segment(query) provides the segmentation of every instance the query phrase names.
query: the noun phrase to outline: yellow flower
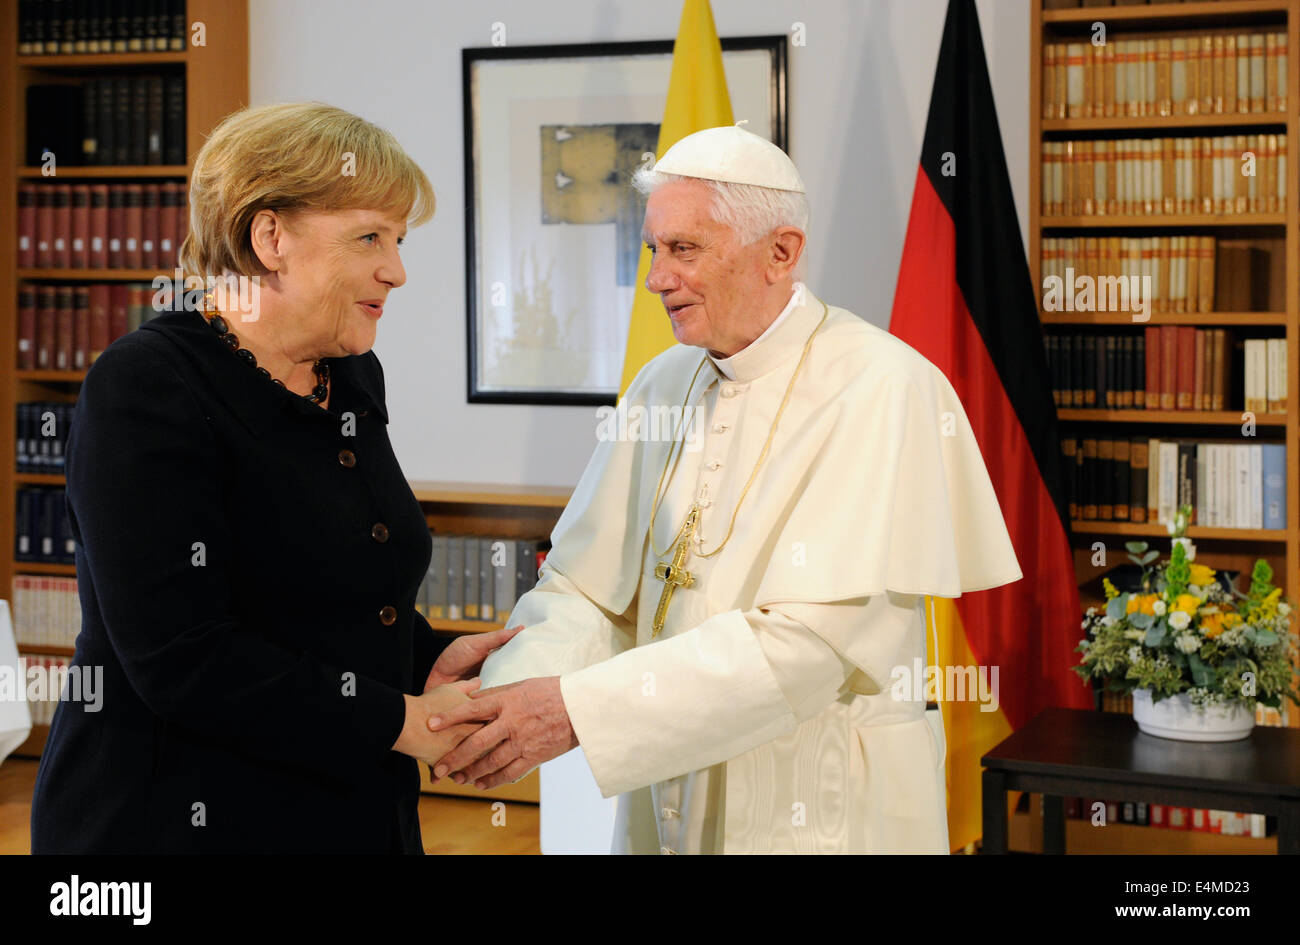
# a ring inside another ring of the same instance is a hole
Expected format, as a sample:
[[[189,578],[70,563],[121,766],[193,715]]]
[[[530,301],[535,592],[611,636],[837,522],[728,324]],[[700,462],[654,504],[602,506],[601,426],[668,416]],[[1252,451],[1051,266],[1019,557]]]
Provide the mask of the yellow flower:
[[[1224,620],[1227,615],[1217,612],[1208,612],[1201,615],[1201,628],[1204,635],[1209,638],[1214,638],[1220,635],[1224,630]]]
[[[1132,595],[1127,602],[1126,614],[1131,614],[1135,612],[1154,616],[1154,605],[1157,595],[1153,594],[1148,594],[1144,595]]]
[[[1234,612],[1223,614],[1222,623],[1225,629],[1241,624],[1243,619],[1240,614]]]
[[[1202,603],[1201,599],[1194,595],[1185,593],[1178,595],[1177,599],[1171,604],[1171,611],[1181,611],[1186,613],[1190,616],[1195,615],[1197,609]]]
[[[1192,563],[1189,565],[1190,571],[1190,583],[1198,586],[1204,588],[1213,583],[1215,576],[1215,570],[1203,564]]]
[[[1108,601],[1120,595],[1119,594],[1118,590],[1113,584],[1108,577],[1103,577],[1103,587],[1106,598]]]
[[[1281,588],[1276,588],[1260,602],[1257,613],[1258,618],[1270,619],[1275,616],[1281,592]]]

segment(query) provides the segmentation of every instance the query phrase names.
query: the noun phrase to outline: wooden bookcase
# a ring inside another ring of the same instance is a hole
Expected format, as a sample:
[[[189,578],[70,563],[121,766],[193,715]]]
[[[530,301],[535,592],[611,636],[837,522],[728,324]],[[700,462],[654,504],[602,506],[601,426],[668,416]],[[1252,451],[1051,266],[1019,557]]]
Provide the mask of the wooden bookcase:
[[[1079,236],[1214,235],[1236,238],[1265,237],[1284,240],[1284,311],[1152,313],[1146,325],[1187,325],[1230,328],[1244,334],[1255,328],[1286,332],[1287,409],[1282,414],[1257,414],[1259,440],[1287,445],[1287,527],[1273,530],[1190,526],[1198,563],[1248,573],[1257,557],[1268,559],[1286,596],[1300,601],[1300,401],[1300,206],[1294,153],[1300,138],[1300,0],[1220,0],[1043,9],[1043,0],[1032,0],[1030,32],[1030,100],[1029,263],[1036,285],[1041,281],[1042,238]],[[1097,22],[1105,24],[1107,41],[1211,29],[1247,31],[1265,27],[1287,33],[1287,110],[1275,112],[1123,117],[1044,118],[1043,44],[1089,41]],[[1285,133],[1291,150],[1285,171],[1287,202],[1284,212],[1243,214],[1186,214],[1150,216],[1044,216],[1042,210],[1042,145],[1045,141],[1157,136],[1210,136],[1226,134]],[[1257,839],[1120,824],[1100,832],[1079,821],[1066,821],[1071,852],[1122,853],[1273,853],[1276,838]],[[1060,432],[1114,429],[1117,435],[1224,438],[1239,432],[1243,417],[1239,411],[1132,410],[1059,408]],[[1122,542],[1144,538],[1167,558],[1170,540],[1162,523],[1074,520],[1071,538],[1078,582],[1081,587],[1128,559]],[[1048,312],[1039,310],[1044,327],[1134,326],[1130,314],[1104,312]],[[1034,851],[1041,838],[1041,817],[1036,796],[1030,813],[1012,813],[1011,823],[1014,847]],[[1107,544],[1107,566],[1093,566],[1091,543],[1100,540]],[[1289,725],[1300,726],[1300,712],[1289,706]],[[1084,607],[1100,601],[1084,596]]]
[[[1288,155],[1286,212],[1243,214],[1189,214],[1149,216],[1043,216],[1041,146],[1043,141],[1134,136],[1187,136],[1261,132],[1285,133],[1292,150],[1300,139],[1296,84],[1300,71],[1296,45],[1300,32],[1300,0],[1220,0],[1111,7],[1097,6],[1043,10],[1041,0],[1035,0],[1031,14],[1031,49],[1029,261],[1036,283],[1041,273],[1042,240],[1045,236],[1218,234],[1227,236],[1284,238],[1285,310],[1257,312],[1151,313],[1148,325],[1188,325],[1285,331],[1287,360],[1287,410],[1281,414],[1257,414],[1259,439],[1287,445],[1287,520],[1285,529],[1246,529],[1191,526],[1188,535],[1196,542],[1198,562],[1248,573],[1256,557],[1265,557],[1275,570],[1275,580],[1290,598],[1300,601],[1300,478],[1297,473],[1300,444],[1300,414],[1297,410],[1298,350],[1300,319],[1300,204],[1294,158]],[[1043,45],[1049,42],[1088,42],[1096,22],[1105,23],[1108,41],[1199,29],[1284,29],[1288,38],[1287,80],[1288,106],[1285,112],[1047,119],[1043,117]],[[1241,427],[1240,411],[1073,409],[1058,409],[1062,432],[1107,427],[1135,435],[1228,437]],[[1107,570],[1091,565],[1089,542],[1100,539],[1110,545],[1108,567],[1127,561],[1122,541],[1145,537],[1166,556],[1169,537],[1160,523],[1078,520],[1072,522],[1077,577],[1081,586]],[[1044,326],[1134,326],[1131,316],[1122,313],[1040,312]]]
[[[16,404],[28,401],[75,402],[85,371],[17,370],[17,286],[20,281],[97,282],[142,282],[173,273],[170,266],[157,270],[89,269],[17,269],[17,191],[20,182],[44,179],[40,169],[21,166],[26,150],[26,89],[32,84],[154,71],[160,66],[183,71],[186,82],[186,165],[59,167],[56,178],[83,181],[146,181],[187,179],[207,133],[226,115],[248,104],[248,0],[186,0],[186,24],[203,23],[206,29],[206,46],[187,45],[184,51],[82,54],[18,55],[18,2],[5,0],[0,3],[0,136],[13,144],[0,152],[0,443],[0,593],[8,600],[17,574],[75,576],[75,565],[15,561],[16,492],[25,485],[63,486],[64,476],[16,472]],[[39,725],[16,754],[39,755],[48,727]],[[26,653],[71,657],[71,647],[19,647]]]

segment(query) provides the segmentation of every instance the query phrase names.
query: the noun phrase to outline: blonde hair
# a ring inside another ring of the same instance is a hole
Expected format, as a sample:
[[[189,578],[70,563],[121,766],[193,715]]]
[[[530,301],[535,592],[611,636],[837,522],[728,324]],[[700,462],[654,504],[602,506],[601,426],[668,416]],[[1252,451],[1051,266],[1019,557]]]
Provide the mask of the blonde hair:
[[[232,113],[217,125],[197,155],[190,184],[190,229],[179,251],[180,264],[188,275],[217,276],[227,273],[250,276],[267,272],[251,246],[250,230],[253,217],[264,208],[281,212],[368,209],[405,216],[409,225],[418,226],[432,218],[436,203],[431,183],[418,165],[405,153],[392,134],[340,108],[317,102],[269,104]]]

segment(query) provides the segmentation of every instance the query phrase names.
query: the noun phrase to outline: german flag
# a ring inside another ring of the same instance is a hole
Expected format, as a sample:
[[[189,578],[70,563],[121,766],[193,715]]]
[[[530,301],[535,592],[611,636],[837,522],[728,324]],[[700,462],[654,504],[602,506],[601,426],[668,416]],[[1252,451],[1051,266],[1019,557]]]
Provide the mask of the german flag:
[[[999,709],[981,713],[979,702],[941,703],[948,743],[949,837],[954,851],[981,837],[980,756],[1048,706],[1091,707],[1090,691],[1069,668],[1076,662],[1081,615],[1073,564],[1058,431],[1036,299],[1013,200],[974,0],[950,0],[889,329],[945,373],[964,405],[996,493],[1025,579],[999,588],[934,601],[939,640],[938,665],[998,667]]]

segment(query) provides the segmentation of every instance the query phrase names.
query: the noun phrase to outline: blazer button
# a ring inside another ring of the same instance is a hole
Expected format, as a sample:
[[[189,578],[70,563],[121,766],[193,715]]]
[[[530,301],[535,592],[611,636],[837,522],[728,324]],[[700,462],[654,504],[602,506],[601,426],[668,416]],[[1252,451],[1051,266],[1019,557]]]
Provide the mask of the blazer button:
[[[383,543],[387,541],[389,537],[389,531],[385,524],[381,523],[376,523],[372,528],[372,538],[379,543]]]
[[[386,626],[390,626],[395,622],[397,614],[396,610],[393,606],[389,605],[381,609],[379,616],[381,623]]]
[[[361,417],[367,417],[369,412],[367,408],[360,410],[358,415]]]
[[[356,459],[355,455],[351,450],[343,449],[338,453],[338,461],[342,466],[350,468],[356,465]]]

